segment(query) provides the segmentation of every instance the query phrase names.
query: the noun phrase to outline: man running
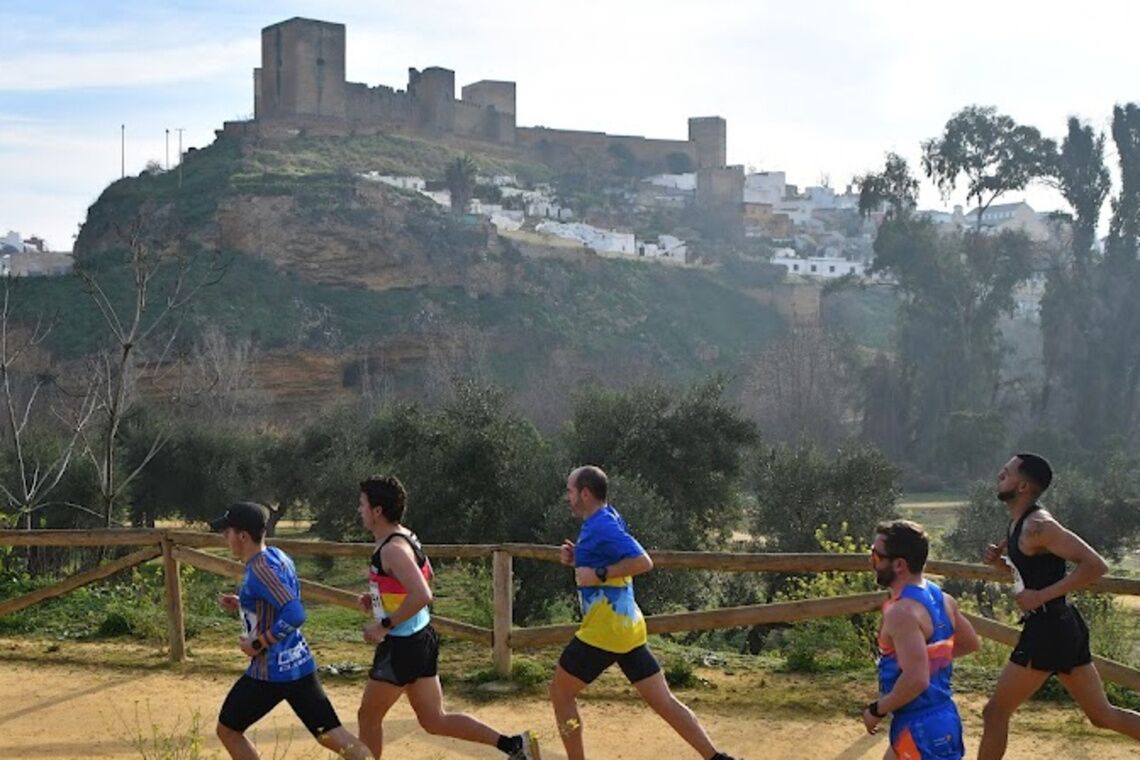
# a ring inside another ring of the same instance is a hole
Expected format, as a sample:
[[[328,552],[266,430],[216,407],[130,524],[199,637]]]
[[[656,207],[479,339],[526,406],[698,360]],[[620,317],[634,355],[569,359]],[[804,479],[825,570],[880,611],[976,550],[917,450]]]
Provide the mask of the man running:
[[[228,612],[239,612],[243,628],[238,647],[250,660],[247,670],[231,689],[222,706],[215,731],[233,760],[258,760],[259,754],[244,732],[284,699],[321,745],[351,760],[369,760],[368,750],[343,727],[319,681],[314,658],[300,629],[306,617],[294,564],[284,552],[263,542],[269,520],[269,510],[260,504],[245,502],[232,504],[222,516],[210,523],[211,530],[222,531],[231,553],[246,565],[239,594],[222,594],[218,602]]]
[[[1007,507],[1010,521],[1005,539],[986,548],[982,560],[1005,573],[1009,571],[1003,551],[1016,571],[1015,601],[1024,614],[1022,634],[1001,674],[994,693],[983,710],[984,727],[978,760],[995,760],[1004,756],[1007,744],[1009,724],[1014,712],[1054,674],[1095,726],[1111,729],[1140,741],[1140,714],[1110,705],[1091,658],[1088,629],[1078,610],[1068,603],[1065,595],[1088,586],[1106,573],[1108,567],[1103,558],[1077,535],[1063,527],[1038,501],[1051,484],[1053,473],[1048,461],[1037,455],[1023,452],[1012,457],[998,474],[997,497]],[[1066,562],[1075,563],[1075,569],[1067,574]]]
[[[431,565],[417,537],[400,524],[405,514],[407,494],[398,478],[373,476],[361,482],[358,509],[362,524],[374,535],[377,545],[371,559],[369,578],[370,593],[360,596],[361,609],[374,615],[374,621],[364,627],[364,639],[377,646],[358,714],[361,738],[376,759],[382,757],[384,717],[402,694],[406,694],[421,726],[429,733],[497,747],[511,760],[539,760],[538,742],[528,732],[507,736],[466,714],[446,713],[442,705],[442,692],[437,667],[439,639],[430,622],[428,607],[433,599],[429,584],[433,576]]]
[[[925,758],[961,759],[965,752],[960,718],[951,694],[953,659],[977,651],[980,642],[971,624],[960,612],[954,599],[936,584],[922,577],[929,550],[929,539],[922,526],[902,519],[878,524],[870,552],[877,583],[890,590],[890,598],[883,604],[883,617],[879,633],[879,697],[864,709],[863,720],[868,733],[877,733],[880,721],[890,713],[890,744],[884,756],[885,760],[921,760]]]
[[[549,689],[557,724],[569,760],[585,760],[581,721],[575,696],[615,662],[646,703],[706,760],[734,760],[729,756],[716,750],[694,713],[671,693],[659,665],[647,646],[646,623],[634,599],[632,577],[652,570],[653,562],[639,543],[630,535],[622,518],[607,501],[608,483],[605,473],[596,466],[584,466],[571,471],[567,483],[567,498],[572,514],[583,521],[577,544],[567,539],[561,549],[561,564],[574,567],[583,616],[580,628],[561,656]]]

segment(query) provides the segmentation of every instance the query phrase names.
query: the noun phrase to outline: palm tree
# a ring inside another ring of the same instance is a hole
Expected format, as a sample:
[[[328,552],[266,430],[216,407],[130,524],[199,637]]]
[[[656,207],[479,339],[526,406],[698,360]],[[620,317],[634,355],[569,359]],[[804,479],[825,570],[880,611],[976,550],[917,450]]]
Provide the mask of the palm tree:
[[[468,205],[473,196],[475,186],[476,166],[470,156],[465,155],[456,159],[448,166],[445,179],[451,198],[451,208],[453,213],[460,216],[466,213]]]

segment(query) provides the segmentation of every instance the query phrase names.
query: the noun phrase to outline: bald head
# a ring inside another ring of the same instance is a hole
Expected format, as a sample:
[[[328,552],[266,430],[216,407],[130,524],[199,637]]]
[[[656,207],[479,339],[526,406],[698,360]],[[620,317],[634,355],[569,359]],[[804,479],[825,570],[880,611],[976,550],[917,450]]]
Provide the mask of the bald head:
[[[588,465],[574,469],[569,476],[569,481],[577,491],[587,491],[599,502],[606,503],[608,491],[608,479],[604,471],[596,466]]]

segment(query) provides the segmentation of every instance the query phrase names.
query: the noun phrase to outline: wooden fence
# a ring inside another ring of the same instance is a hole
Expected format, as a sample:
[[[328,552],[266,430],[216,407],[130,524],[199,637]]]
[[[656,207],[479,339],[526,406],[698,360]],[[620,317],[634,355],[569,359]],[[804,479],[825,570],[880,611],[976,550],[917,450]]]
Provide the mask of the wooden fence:
[[[176,662],[185,660],[185,638],[179,569],[181,562],[202,570],[237,579],[244,573],[242,564],[202,550],[226,546],[220,535],[187,531],[150,529],[114,529],[106,530],[0,530],[0,546],[44,546],[67,547],[94,546],[139,547],[132,553],[19,597],[0,601],[1,617],[160,557],[163,561],[170,658]],[[566,643],[576,630],[575,624],[521,628],[513,626],[513,558],[559,562],[558,547],[523,544],[491,545],[431,545],[424,548],[431,557],[446,559],[492,559],[493,628],[489,629],[433,614],[433,625],[444,634],[490,646],[495,670],[502,675],[510,674],[512,650]],[[885,591],[824,598],[650,616],[645,617],[650,633],[708,630],[849,615],[878,610],[886,597]],[[823,572],[870,572],[869,562],[863,555],[689,552],[685,551],[652,551],[655,568],[750,572],[808,573]],[[268,542],[295,556],[352,557],[367,559],[375,549],[371,543],[340,543],[272,538]],[[926,574],[958,579],[1005,582],[1009,579],[984,565],[933,560],[927,563]],[[358,610],[356,593],[301,579],[302,598]],[[1140,671],[1106,658],[1093,657],[1103,678],[1140,692]],[[1012,647],[1019,634],[1017,629],[983,617],[966,614],[980,635]],[[1094,583],[1089,590],[1120,595],[1140,595],[1140,580],[1108,576]]]

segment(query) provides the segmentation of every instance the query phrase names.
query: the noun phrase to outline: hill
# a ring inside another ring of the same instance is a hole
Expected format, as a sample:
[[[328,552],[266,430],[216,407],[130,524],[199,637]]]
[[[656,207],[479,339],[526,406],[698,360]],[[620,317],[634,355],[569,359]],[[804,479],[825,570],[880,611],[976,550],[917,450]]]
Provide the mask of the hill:
[[[526,255],[482,220],[453,216],[426,197],[361,179],[365,171],[439,179],[456,156],[469,154],[483,174],[510,173],[527,183],[559,181],[553,170],[502,151],[395,136],[256,141],[225,138],[187,156],[181,171],[146,173],[110,184],[89,211],[76,245],[77,270],[94,274],[115,301],[126,304],[132,290],[121,231],[137,218],[155,217],[153,246],[180,248],[201,259],[216,251],[225,263],[225,276],[194,299],[179,339],[188,346],[207,326],[216,325],[232,340],[251,340],[260,365],[277,374],[284,396],[330,398],[359,387],[362,367],[383,373],[395,389],[415,393],[431,369],[477,370],[514,387],[551,374],[688,378],[719,370],[732,370],[787,327],[775,310],[741,286],[741,269],[685,268],[603,258],[585,251],[571,257]],[[81,357],[100,343],[99,317],[76,277],[29,281],[30,304],[67,304],[66,319],[50,337],[49,348],[60,357]],[[300,377],[280,379],[282,368],[294,365]]]

